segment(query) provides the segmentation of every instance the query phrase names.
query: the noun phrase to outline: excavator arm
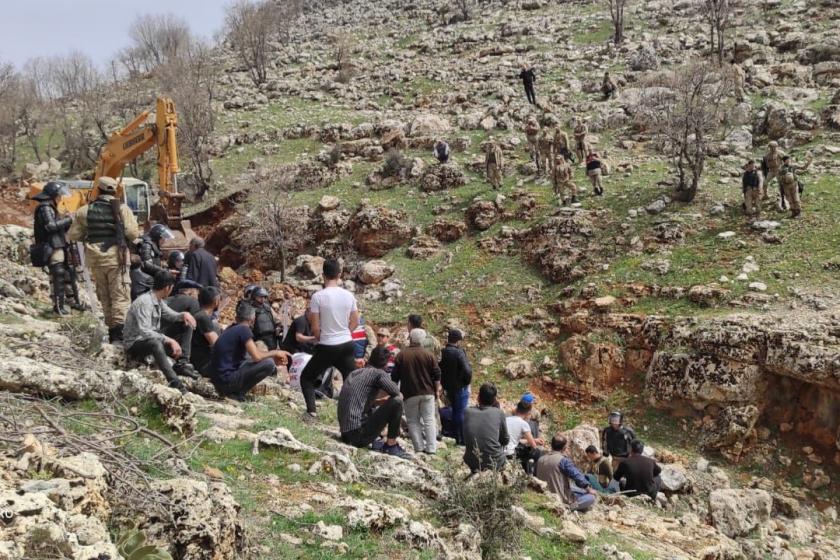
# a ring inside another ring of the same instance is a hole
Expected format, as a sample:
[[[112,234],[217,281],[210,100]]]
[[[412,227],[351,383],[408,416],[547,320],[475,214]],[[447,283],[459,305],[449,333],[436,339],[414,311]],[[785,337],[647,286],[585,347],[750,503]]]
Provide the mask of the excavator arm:
[[[174,103],[170,98],[157,98],[156,107],[155,124],[145,124],[150,112],[144,111],[122,129],[111,136],[101,150],[94,177],[94,186],[90,195],[90,201],[99,195],[98,179],[103,176],[108,176],[118,180],[122,175],[125,166],[150,149],[157,148],[158,181],[161,207],[153,209],[157,221],[165,222],[171,228],[181,230],[181,213],[180,208],[184,195],[177,191],[176,174],[179,170],[176,136],[177,126],[177,116]]]

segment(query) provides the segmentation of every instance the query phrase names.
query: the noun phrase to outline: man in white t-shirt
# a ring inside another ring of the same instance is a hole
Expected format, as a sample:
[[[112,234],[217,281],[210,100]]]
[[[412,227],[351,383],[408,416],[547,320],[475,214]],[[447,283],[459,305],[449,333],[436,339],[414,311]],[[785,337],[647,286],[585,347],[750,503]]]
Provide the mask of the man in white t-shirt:
[[[517,405],[512,415],[506,418],[506,425],[510,438],[505,450],[508,460],[519,459],[522,464],[524,470],[533,475],[533,466],[542,454],[539,448],[544,443],[542,439],[533,437],[530,425],[528,421],[531,413],[531,404],[520,401]],[[533,459],[533,464],[529,463]]]
[[[316,406],[315,393],[317,381],[327,369],[335,367],[339,370],[344,378],[355,369],[354,346],[351,333],[359,323],[359,313],[356,300],[352,293],[338,286],[341,270],[339,262],[330,258],[323,264],[324,288],[312,296],[308,314],[312,334],[317,340],[311,360],[301,373],[300,382],[307,409],[304,420],[316,418]]]

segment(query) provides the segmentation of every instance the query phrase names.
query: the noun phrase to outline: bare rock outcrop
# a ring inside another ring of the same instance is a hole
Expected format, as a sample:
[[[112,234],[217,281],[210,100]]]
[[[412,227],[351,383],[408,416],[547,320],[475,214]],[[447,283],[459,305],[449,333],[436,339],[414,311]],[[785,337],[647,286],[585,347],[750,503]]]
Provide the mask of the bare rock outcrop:
[[[410,237],[410,227],[407,216],[404,212],[383,207],[362,204],[350,221],[349,227],[351,231],[353,245],[357,251],[363,255],[376,258],[384,256],[388,251],[406,243]]]

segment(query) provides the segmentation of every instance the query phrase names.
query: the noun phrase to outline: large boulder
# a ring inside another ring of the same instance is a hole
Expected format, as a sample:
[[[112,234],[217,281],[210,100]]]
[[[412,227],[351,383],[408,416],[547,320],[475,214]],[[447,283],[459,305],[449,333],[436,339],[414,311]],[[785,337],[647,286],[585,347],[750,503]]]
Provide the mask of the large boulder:
[[[323,267],[325,260],[322,256],[305,255],[298,255],[295,264],[295,274],[301,278],[318,282],[322,282]]]
[[[137,529],[144,531],[150,541],[168,546],[175,557],[185,560],[220,560],[239,558],[245,549],[245,528],[239,516],[240,507],[224,482],[205,482],[181,477],[168,480],[152,481],[152,489],[169,498],[173,516],[177,521],[177,530],[173,530],[172,523],[167,519],[159,519],[153,514],[142,519]]]
[[[33,233],[32,229],[10,224],[0,225],[0,257],[13,262],[24,265],[30,265],[29,254],[29,247],[32,242],[33,237]]]
[[[434,165],[427,168],[420,181],[421,190],[425,192],[432,192],[457,188],[466,184],[466,178],[464,174],[457,165],[450,163],[439,165]]]
[[[459,239],[465,234],[467,227],[465,223],[461,221],[451,221],[444,218],[437,218],[428,226],[427,230],[430,235],[442,242],[448,243],[453,242]]]
[[[586,448],[592,445],[600,450],[602,446],[600,440],[600,433],[597,427],[588,424],[581,424],[570,430],[561,433],[567,440],[567,445],[565,453],[579,466],[586,464],[587,460],[585,453]]]
[[[405,244],[410,238],[411,229],[407,216],[404,212],[381,206],[373,206],[363,203],[351,219],[349,226],[351,233],[353,245],[358,252],[365,256],[378,258],[383,256],[392,249]]]
[[[441,243],[435,238],[428,235],[420,235],[413,238],[409,246],[406,251],[406,253],[411,259],[425,260],[436,256],[441,250]]]
[[[564,365],[580,382],[589,387],[595,386],[603,388],[609,387],[620,381],[624,373],[625,360],[623,350],[615,344],[608,343],[594,342],[581,335],[574,335],[560,343],[560,355]]]
[[[591,246],[594,229],[587,213],[572,210],[555,216],[522,232],[518,236],[523,254],[527,260],[534,263],[553,282],[566,284],[584,277],[590,260],[596,252]]]
[[[308,221],[308,228],[311,233],[315,243],[319,243],[337,237],[346,231],[347,225],[351,216],[349,210],[340,207],[340,201],[337,197],[329,196],[323,196],[316,209],[310,215]]]
[[[628,63],[631,69],[635,71],[645,71],[654,70],[659,67],[659,58],[654,48],[650,45],[644,45],[635,52],[631,54],[628,60]]]
[[[431,136],[433,137],[447,133],[450,130],[451,126],[448,120],[440,116],[432,114],[420,114],[411,122],[410,129],[410,136],[414,137],[423,136]]]
[[[481,231],[486,230],[493,226],[499,219],[499,210],[494,202],[486,200],[479,199],[472,202],[466,211],[465,217],[468,224],[473,228]]]
[[[773,501],[771,496],[767,491],[758,489],[723,489],[712,491],[709,496],[709,510],[712,523],[720,532],[731,538],[745,536],[760,525],[768,520],[771,514]]]
[[[358,279],[363,283],[368,285],[379,284],[394,274],[395,268],[384,261],[380,260],[373,260],[365,263],[360,267],[358,274]]]

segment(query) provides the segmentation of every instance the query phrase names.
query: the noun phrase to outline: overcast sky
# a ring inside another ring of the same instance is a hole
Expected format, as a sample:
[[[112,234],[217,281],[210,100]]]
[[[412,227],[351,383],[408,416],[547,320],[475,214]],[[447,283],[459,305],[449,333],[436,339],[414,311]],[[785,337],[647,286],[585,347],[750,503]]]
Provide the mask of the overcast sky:
[[[88,54],[100,65],[107,63],[115,52],[127,44],[127,28],[137,15],[152,13],[173,13],[186,19],[195,34],[209,38],[222,27],[224,7],[231,0],[0,0],[0,14],[5,32],[0,45],[0,60],[12,61],[20,68],[31,57],[65,54],[75,49]]]

